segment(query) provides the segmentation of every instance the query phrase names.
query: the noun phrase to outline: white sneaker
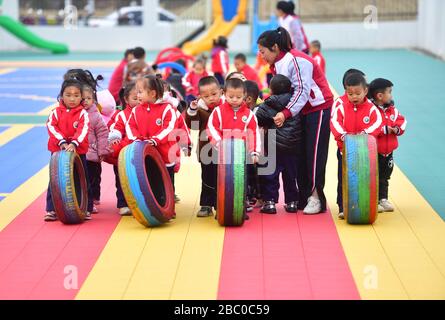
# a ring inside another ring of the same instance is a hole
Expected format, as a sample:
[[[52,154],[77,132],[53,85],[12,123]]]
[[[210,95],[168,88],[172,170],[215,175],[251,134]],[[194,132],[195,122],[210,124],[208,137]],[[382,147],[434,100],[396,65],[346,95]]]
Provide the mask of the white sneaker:
[[[339,212],[338,215],[338,219],[343,220],[344,220],[344,213],[343,212]]]
[[[91,213],[87,211],[85,214],[85,216],[84,220],[91,220],[92,219],[91,214]]]
[[[130,216],[131,214],[131,210],[127,207],[123,207],[119,209],[119,214],[122,216]]]
[[[379,202],[378,207],[378,211],[379,213],[384,212],[384,208],[383,207]]]
[[[379,202],[379,209],[381,206],[383,210],[381,211],[386,212],[393,212],[394,210],[394,206],[390,203],[388,199],[381,199]]]
[[[312,196],[310,198],[309,196],[308,202],[306,206],[303,211],[304,213],[308,215],[317,214],[321,212],[321,201]]]

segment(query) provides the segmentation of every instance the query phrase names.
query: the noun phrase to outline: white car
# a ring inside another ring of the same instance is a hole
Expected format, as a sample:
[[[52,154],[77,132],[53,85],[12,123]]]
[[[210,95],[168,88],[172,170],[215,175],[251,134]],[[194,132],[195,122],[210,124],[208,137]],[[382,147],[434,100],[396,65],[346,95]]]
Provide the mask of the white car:
[[[143,24],[143,6],[130,6],[128,7],[123,7],[102,18],[95,18],[93,17],[88,20],[88,26],[93,27],[112,27],[122,25],[138,26]],[[168,23],[176,21],[177,17],[176,15],[162,8],[158,7],[157,12],[159,17],[159,21]]]

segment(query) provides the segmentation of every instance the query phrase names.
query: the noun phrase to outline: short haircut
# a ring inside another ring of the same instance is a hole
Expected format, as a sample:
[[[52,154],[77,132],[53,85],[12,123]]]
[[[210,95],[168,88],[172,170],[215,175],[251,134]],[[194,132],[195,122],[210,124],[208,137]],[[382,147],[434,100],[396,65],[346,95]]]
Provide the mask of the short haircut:
[[[254,81],[248,80],[247,79],[244,83],[246,90],[246,96],[249,97],[250,97],[255,101],[258,99],[260,91],[259,88],[258,84]]]
[[[346,89],[346,84],[345,84],[347,77],[353,74],[359,74],[363,76],[364,77],[366,76],[365,73],[360,70],[351,68],[352,69],[347,70],[344,75],[343,78],[342,83],[344,88]]]
[[[387,88],[393,87],[393,83],[389,80],[381,78],[378,78],[374,80],[369,84],[369,93],[368,95],[369,97],[374,99],[378,93],[384,93]]]
[[[132,54],[134,55],[134,49],[127,49],[125,52],[124,57],[127,58],[128,58],[129,55]]]
[[[136,60],[137,59],[142,59],[145,55],[146,54],[145,50],[141,47],[137,47],[133,49],[133,54]]]
[[[270,88],[273,94],[273,95],[277,95],[289,93],[292,91],[292,84],[290,80],[285,76],[280,74],[276,74],[271,80],[270,84]]]
[[[367,88],[367,84],[366,80],[364,76],[358,73],[352,73],[346,78],[345,83],[345,87],[354,86],[362,86],[365,88]]]
[[[315,47],[319,50],[321,50],[321,45],[320,41],[316,40],[315,40],[311,42],[311,45]]]
[[[236,60],[240,60],[244,62],[248,61],[247,60],[246,55],[242,53],[238,53],[234,58]]]
[[[220,86],[220,85],[217,79],[213,76],[206,76],[201,78],[198,83],[198,88],[200,89],[202,87],[213,84],[217,85],[218,89]]]
[[[226,80],[224,91],[225,91],[230,88],[234,89],[238,89],[242,88],[245,93],[246,91],[246,87],[243,81],[239,79],[235,78],[231,78],[231,79]]]

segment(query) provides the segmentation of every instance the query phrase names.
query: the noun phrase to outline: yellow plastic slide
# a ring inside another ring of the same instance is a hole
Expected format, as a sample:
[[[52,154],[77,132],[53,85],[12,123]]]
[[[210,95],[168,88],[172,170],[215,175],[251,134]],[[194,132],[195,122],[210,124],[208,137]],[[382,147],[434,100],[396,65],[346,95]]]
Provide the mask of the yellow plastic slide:
[[[220,0],[213,0],[214,17],[214,21],[210,28],[209,28],[204,36],[195,41],[186,42],[183,46],[183,50],[186,54],[193,55],[197,55],[204,51],[208,51],[211,50],[213,44],[213,40],[220,36],[229,36],[238,23],[245,21],[246,17],[247,4],[247,0],[239,0],[239,4],[238,8],[237,13],[230,21],[225,21],[223,15],[223,9]]]

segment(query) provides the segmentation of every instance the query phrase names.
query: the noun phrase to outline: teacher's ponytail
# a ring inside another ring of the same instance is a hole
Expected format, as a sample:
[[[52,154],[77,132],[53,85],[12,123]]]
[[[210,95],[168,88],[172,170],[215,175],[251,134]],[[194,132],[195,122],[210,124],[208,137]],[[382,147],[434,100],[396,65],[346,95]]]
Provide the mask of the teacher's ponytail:
[[[276,44],[281,52],[289,52],[292,48],[292,44],[290,35],[286,29],[282,27],[278,27],[277,29],[263,32],[259,37],[256,43],[271,50],[272,50],[272,47]]]

